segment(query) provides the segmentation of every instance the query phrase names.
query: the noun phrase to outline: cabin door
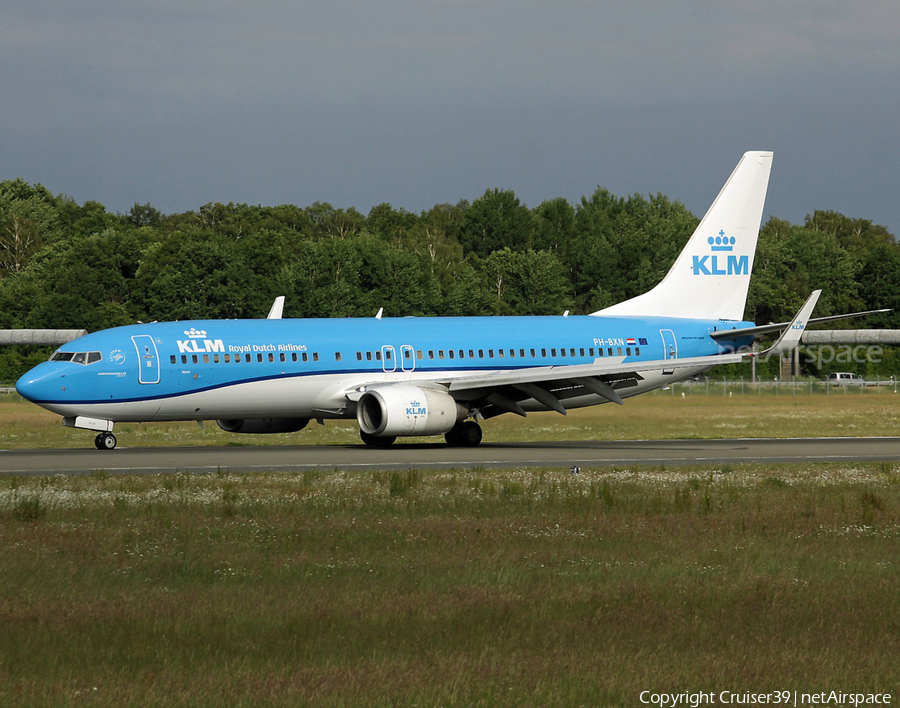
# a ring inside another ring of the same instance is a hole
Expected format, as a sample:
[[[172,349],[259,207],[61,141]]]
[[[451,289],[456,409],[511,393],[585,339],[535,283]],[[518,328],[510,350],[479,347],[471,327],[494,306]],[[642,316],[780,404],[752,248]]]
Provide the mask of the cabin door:
[[[137,353],[139,365],[139,383],[144,384],[158,384],[160,381],[160,374],[157,348],[154,339],[148,335],[134,335],[132,338]]]

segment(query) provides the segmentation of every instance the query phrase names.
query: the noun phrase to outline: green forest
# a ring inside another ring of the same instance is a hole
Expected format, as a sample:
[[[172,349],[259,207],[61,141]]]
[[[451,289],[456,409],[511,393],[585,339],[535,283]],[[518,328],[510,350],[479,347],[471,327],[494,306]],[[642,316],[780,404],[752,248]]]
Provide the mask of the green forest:
[[[383,307],[385,316],[543,315],[588,313],[645,291],[660,281],[699,221],[693,213],[664,195],[619,197],[602,188],[574,203],[556,197],[529,208],[511,191],[491,189],[475,200],[440,205],[416,214],[381,203],[366,214],[320,202],[305,207],[210,203],[194,211],[165,215],[149,204],[135,204],[127,214],[116,214],[94,200],[82,203],[18,179],[0,182],[0,328],[84,328],[91,331],[140,321],[264,317],[276,295],[286,295],[284,317],[368,317]],[[789,320],[814,288],[823,290],[815,316],[889,307],[896,311],[836,326],[895,328],[900,294],[900,246],[885,227],[830,211],[815,211],[800,225],[772,217],[761,229],[746,317],[759,323]],[[45,357],[48,352],[10,347],[0,352],[0,380],[11,382],[28,366]],[[844,364],[840,370],[885,374],[900,373],[900,359],[888,350],[881,364]]]

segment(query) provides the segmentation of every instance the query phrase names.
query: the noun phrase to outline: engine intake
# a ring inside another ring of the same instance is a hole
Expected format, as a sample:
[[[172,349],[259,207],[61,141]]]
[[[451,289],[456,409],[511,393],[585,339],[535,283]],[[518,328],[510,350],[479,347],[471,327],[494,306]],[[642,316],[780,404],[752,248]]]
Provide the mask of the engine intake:
[[[233,433],[258,434],[290,433],[302,430],[308,423],[310,419],[302,418],[258,418],[256,419],[249,419],[217,420],[216,422],[220,428],[227,432]]]
[[[357,405],[357,418],[360,429],[366,434],[381,437],[414,436],[440,434],[450,431],[457,422],[467,416],[468,410],[459,404],[448,394],[439,391],[398,384],[370,390],[361,396]]]

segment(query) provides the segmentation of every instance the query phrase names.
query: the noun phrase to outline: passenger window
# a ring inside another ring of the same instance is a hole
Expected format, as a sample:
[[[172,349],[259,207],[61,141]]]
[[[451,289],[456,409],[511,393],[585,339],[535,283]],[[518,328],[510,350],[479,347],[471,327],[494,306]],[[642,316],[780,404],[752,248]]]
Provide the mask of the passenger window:
[[[613,350],[610,346],[608,349],[608,356],[613,356]]]
[[[505,358],[505,353],[503,349],[500,349],[498,350],[499,358]]]
[[[533,347],[531,350],[530,348],[530,356],[533,358],[537,357],[536,356],[536,351]]]
[[[304,362],[308,362],[309,359],[308,354],[307,352],[303,352],[301,355],[302,361]]]
[[[381,351],[376,351],[375,354],[375,358],[377,361],[381,361]]]
[[[196,355],[192,355],[192,362],[193,364],[197,364],[198,362],[198,355],[194,354]]]
[[[484,358],[484,350],[479,348],[478,353],[479,358]]]
[[[230,363],[231,361],[230,354],[225,354],[224,357],[224,363]]]
[[[542,347],[541,352],[542,357],[546,357],[547,355],[547,351],[544,347],[543,349]]]
[[[444,350],[438,350],[438,358],[440,359],[444,359]]]
[[[428,358],[430,359],[434,359],[434,351],[432,350],[428,350]]]
[[[598,348],[597,352],[599,357],[603,357],[604,355],[604,351],[602,348]]]
[[[455,354],[454,350],[450,350],[448,352],[450,360],[455,358]]]
[[[617,349],[617,356],[622,356],[622,348],[620,347],[618,348]]]
[[[411,359],[411,351],[407,349],[403,349],[404,358],[408,360]]]
[[[631,349],[632,348],[628,347],[626,349],[626,354],[627,356],[631,356]]]
[[[590,357],[594,357],[594,348],[592,347],[590,348],[589,349],[589,355]]]
[[[298,361],[298,357],[296,352],[293,352],[292,355],[292,362],[296,362],[295,363]]]
[[[236,353],[234,357],[234,362],[237,363],[241,363],[242,359],[242,355],[240,353]]]
[[[219,354],[214,354],[213,357],[213,362],[216,364],[220,363],[220,361]]]
[[[319,360],[319,354],[316,352],[314,352],[313,355],[313,360],[314,362],[318,362]]]
[[[422,360],[423,358],[423,354],[422,350],[418,350],[417,349],[416,354],[418,360]]]
[[[575,352],[575,348],[573,347],[574,348],[570,348],[570,355],[571,357],[575,357],[576,356]]]
[[[565,357],[566,355],[566,350],[565,348],[561,348],[560,351],[560,355],[561,357]]]
[[[257,356],[257,361],[258,363],[262,363],[263,361],[263,357],[262,353],[258,353]]]
[[[386,349],[384,353],[385,360],[390,361],[392,360],[393,356],[393,350],[391,349]]]
[[[176,364],[176,357],[175,355],[171,355],[170,358],[170,363],[172,364]]]
[[[475,357],[474,350],[469,350],[468,353],[470,359],[476,358]]]
[[[556,357],[557,353],[555,348],[551,348],[551,355],[552,357]]]
[[[584,348],[580,348],[579,353],[580,351],[580,356],[583,357],[585,356],[585,352]]]
[[[268,356],[268,361],[269,363],[273,363],[274,361],[274,355],[273,353],[269,353]]]
[[[510,348],[509,353],[510,358],[515,358],[515,350]]]
[[[335,352],[335,359],[338,363],[339,362],[342,360],[341,353],[339,352]]]
[[[203,363],[205,364],[209,364],[209,356],[208,354],[204,354],[203,357]]]
[[[635,354],[636,356],[640,356],[640,349],[639,347],[635,349]]]
[[[367,351],[366,354],[366,359],[367,361],[371,361],[372,359],[372,353],[371,351]]]
[[[358,351],[356,353],[356,357],[358,361],[362,361],[362,352]]]
[[[520,349],[519,352],[521,358],[524,358],[525,356],[525,351],[524,349]]]
[[[186,355],[182,355],[181,358],[181,362],[182,364],[186,364],[187,362],[187,357]]]
[[[494,356],[494,350],[489,348],[488,353],[489,358],[493,358]]]

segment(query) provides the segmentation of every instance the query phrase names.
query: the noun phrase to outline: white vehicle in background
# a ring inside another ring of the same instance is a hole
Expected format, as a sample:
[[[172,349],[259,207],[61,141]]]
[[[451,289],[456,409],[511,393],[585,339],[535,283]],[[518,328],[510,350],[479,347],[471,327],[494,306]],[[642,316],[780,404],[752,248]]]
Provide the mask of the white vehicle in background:
[[[826,381],[830,384],[835,385],[865,385],[865,381],[864,378],[856,374],[847,372],[835,372],[828,374]]]

